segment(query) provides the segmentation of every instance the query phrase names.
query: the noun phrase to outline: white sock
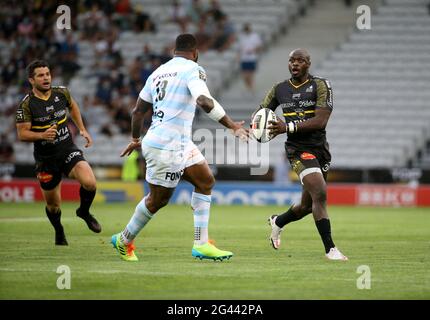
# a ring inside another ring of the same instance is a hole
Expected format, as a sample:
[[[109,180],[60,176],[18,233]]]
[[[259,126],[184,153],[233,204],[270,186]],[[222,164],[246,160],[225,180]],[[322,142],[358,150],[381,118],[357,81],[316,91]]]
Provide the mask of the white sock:
[[[193,191],[191,201],[191,206],[194,212],[194,245],[202,245],[208,242],[208,226],[209,220],[211,199],[211,195],[206,195],[194,192]]]
[[[124,243],[127,244],[133,241],[134,239],[143,228],[151,219],[153,215],[147,208],[145,204],[146,196],[139,203],[136,207],[135,211],[132,217],[124,230],[121,234],[121,238]]]

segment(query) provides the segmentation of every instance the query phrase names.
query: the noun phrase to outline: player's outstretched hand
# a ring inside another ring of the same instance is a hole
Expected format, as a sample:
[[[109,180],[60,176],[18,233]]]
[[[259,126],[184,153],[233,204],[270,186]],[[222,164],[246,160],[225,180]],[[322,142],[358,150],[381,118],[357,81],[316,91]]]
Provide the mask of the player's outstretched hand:
[[[80,133],[80,135],[86,139],[86,140],[85,148],[89,148],[88,147],[92,146],[93,142],[93,141],[89,133],[85,130],[81,130]]]
[[[269,121],[269,125],[266,129],[270,130],[271,135],[274,137],[278,135],[286,132],[286,126],[285,122],[284,122],[278,118],[278,121]]]
[[[249,140],[250,136],[250,134],[249,129],[245,129],[242,125],[246,122],[245,121],[241,121],[239,122],[234,122],[235,125],[233,129],[232,128],[233,134],[233,135],[239,138],[239,139],[247,142]]]
[[[132,140],[122,152],[120,155],[120,157],[122,157],[126,155],[128,156],[136,149],[140,148],[141,146],[141,142],[136,140]]]
[[[55,139],[57,135],[57,126],[56,124],[52,125],[52,126],[42,133],[42,137],[44,140],[51,141],[55,140]]]

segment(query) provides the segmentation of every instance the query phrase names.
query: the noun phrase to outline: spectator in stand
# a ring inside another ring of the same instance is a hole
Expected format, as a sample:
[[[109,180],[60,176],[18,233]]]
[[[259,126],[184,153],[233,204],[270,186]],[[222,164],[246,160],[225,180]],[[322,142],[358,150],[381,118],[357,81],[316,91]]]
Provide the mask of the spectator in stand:
[[[112,91],[112,87],[111,85],[110,78],[106,76],[101,78],[100,77],[96,92],[96,97],[101,103],[105,104],[109,104],[111,101],[112,95],[111,97]]]
[[[173,22],[178,24],[179,25],[181,29],[186,29],[189,21],[185,8],[182,5],[178,0],[173,0],[171,5],[169,8],[169,22]]]
[[[9,140],[6,134],[2,134],[0,137],[0,176],[1,178],[6,180],[10,179],[15,171],[15,158],[14,149],[12,144]]]
[[[229,49],[236,39],[234,27],[232,23],[229,20],[227,15],[222,15],[218,20],[216,30],[214,35],[212,44],[211,48],[220,52],[224,52],[225,50]]]
[[[208,15],[212,16],[215,22],[218,22],[226,16],[226,14],[222,11],[221,6],[218,0],[211,0],[209,9],[206,11],[206,15]]]
[[[255,95],[254,80],[255,73],[257,69],[258,63],[259,54],[262,48],[262,41],[260,37],[257,33],[252,31],[250,23],[246,23],[243,27],[243,32],[239,35],[240,65],[242,75],[245,85],[246,89],[254,96]]]
[[[135,9],[135,14],[134,27],[136,32],[155,32],[156,30],[155,24],[152,21],[149,15],[145,12],[144,11],[141,5],[137,5]]]
[[[123,103],[116,111],[114,117],[115,122],[119,128],[122,135],[123,134],[130,134],[131,132],[131,124],[130,126],[131,120],[130,111],[128,106]]]
[[[207,32],[206,25],[206,16],[203,16],[199,21],[196,33],[194,34],[197,42],[198,50],[201,52],[205,52],[210,49],[209,48],[211,43],[211,36],[209,32]]]
[[[192,0],[189,4],[187,8],[187,15],[191,22],[195,24],[196,25],[200,24],[202,17],[203,19],[206,15],[207,8],[202,3],[200,0]]]

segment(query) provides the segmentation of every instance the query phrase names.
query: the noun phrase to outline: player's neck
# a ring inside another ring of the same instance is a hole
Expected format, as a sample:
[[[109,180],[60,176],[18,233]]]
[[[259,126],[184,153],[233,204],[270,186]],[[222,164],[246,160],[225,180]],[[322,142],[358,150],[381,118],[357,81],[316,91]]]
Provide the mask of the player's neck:
[[[307,73],[301,77],[291,77],[290,81],[293,85],[298,86],[298,87],[302,85],[308,80],[309,76],[309,74]]]
[[[51,91],[53,91],[50,89],[46,91],[41,91],[36,88],[33,88],[32,91],[34,95],[38,98],[45,100],[48,100],[51,95]]]

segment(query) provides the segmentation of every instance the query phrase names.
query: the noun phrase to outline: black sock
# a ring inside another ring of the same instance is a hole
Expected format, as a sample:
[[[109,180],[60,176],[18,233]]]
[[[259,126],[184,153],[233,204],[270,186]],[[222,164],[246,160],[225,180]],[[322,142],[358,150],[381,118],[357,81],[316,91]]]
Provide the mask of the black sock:
[[[63,227],[61,223],[61,210],[59,210],[56,212],[50,212],[46,206],[45,209],[48,218],[54,228],[56,232],[61,232],[63,231]]]
[[[335,245],[331,237],[331,231],[330,220],[325,218],[315,222],[316,225],[324,245],[326,253],[328,253],[329,252],[331,248],[335,247]]]
[[[287,224],[294,221],[300,220],[303,217],[298,216],[294,213],[292,209],[294,207],[290,207],[288,211],[280,215],[276,218],[275,223],[277,226],[281,228]]]
[[[89,191],[87,190],[81,186],[80,189],[80,209],[79,207],[80,214],[84,214],[83,215],[89,214],[89,209],[92,203],[96,193],[96,190],[92,191]]]

